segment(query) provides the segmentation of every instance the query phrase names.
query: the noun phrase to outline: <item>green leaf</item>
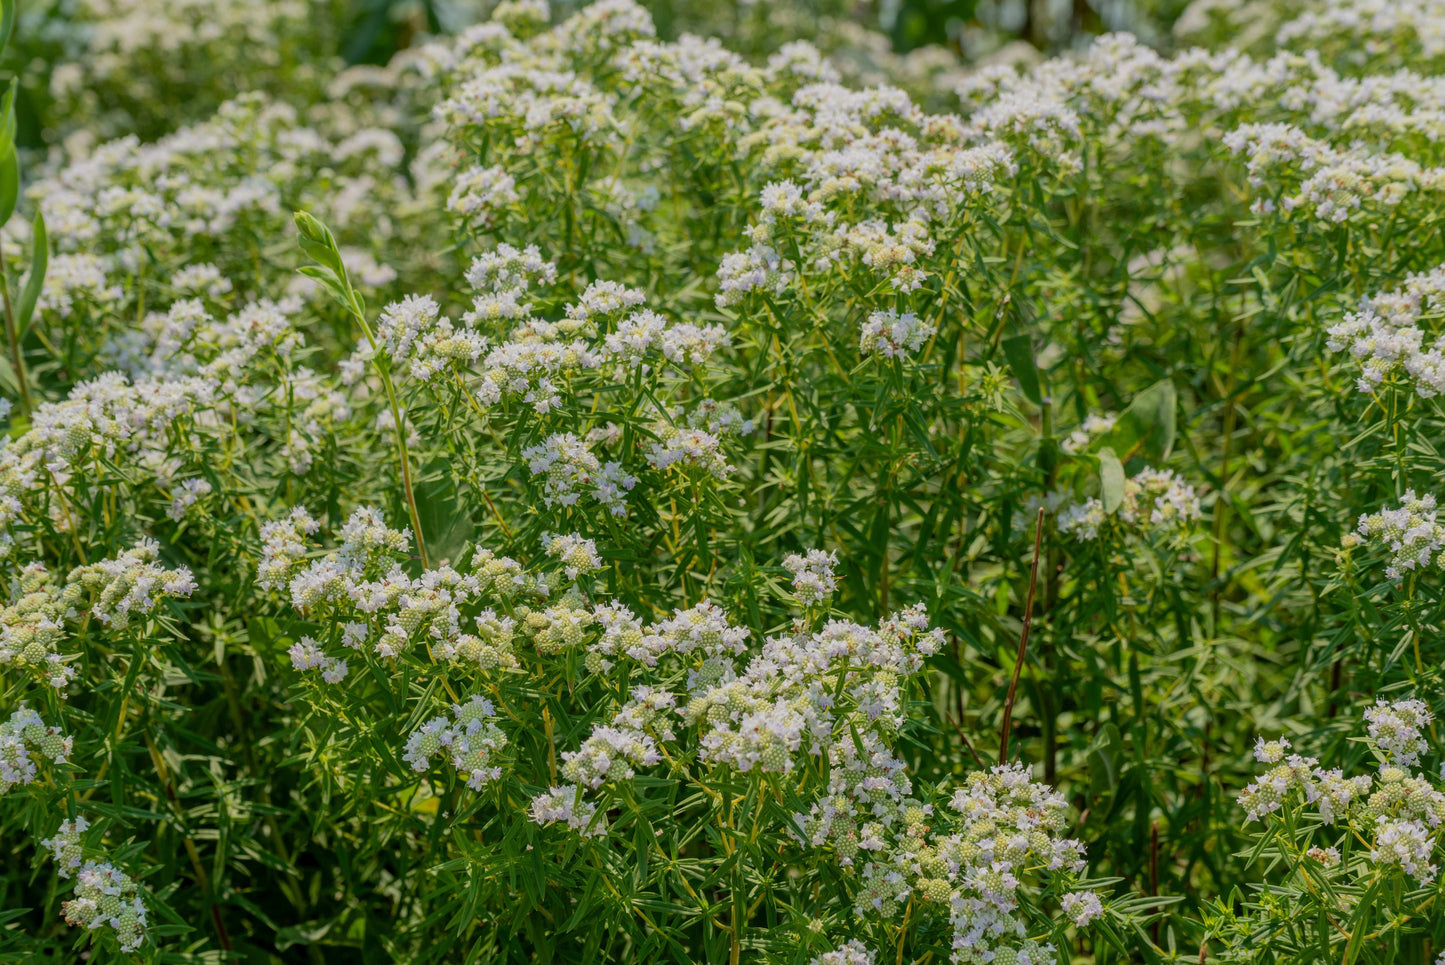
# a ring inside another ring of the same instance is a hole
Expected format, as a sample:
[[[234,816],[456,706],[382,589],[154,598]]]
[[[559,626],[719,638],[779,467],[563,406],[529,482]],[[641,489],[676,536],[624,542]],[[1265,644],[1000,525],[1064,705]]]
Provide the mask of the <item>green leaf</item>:
[[[430,461],[420,472],[415,491],[419,519],[425,544],[430,555],[438,560],[445,559],[455,561],[476,534],[476,527],[467,508],[467,502],[460,498],[450,470],[450,463],[443,459]]]
[[[0,225],[6,224],[14,212],[18,200],[19,186],[19,172],[17,155],[12,145],[8,153],[0,161]]]
[[[20,335],[23,336],[31,320],[42,289],[48,266],[49,249],[47,233],[42,211],[37,210],[32,225],[32,257],[30,270],[20,294],[17,313],[17,323]]]
[[[278,951],[283,951],[295,945],[309,946],[326,945],[359,946],[360,940],[349,933],[350,919],[354,919],[356,912],[346,911],[341,915],[328,921],[312,921],[282,928],[276,932],[275,944]],[[340,932],[335,937],[331,934],[334,929]]]
[[[325,268],[308,265],[298,269],[299,273],[315,280],[319,283],[328,291],[332,298],[344,307],[350,309],[350,304],[346,296],[345,290],[333,271]]]
[[[1125,475],[1123,467],[1113,449],[1105,446],[1099,453],[1102,504],[1106,513],[1112,513],[1123,503],[1125,488]]]
[[[17,89],[15,81],[12,77],[0,99],[0,155],[13,152],[17,127],[14,109],[14,105]]]
[[[1088,752],[1087,759],[1091,797],[1095,799],[1116,789],[1119,776],[1119,763],[1122,756],[1122,737],[1116,725],[1111,722],[1103,725],[1096,736]]]
[[[1154,466],[1166,459],[1175,441],[1177,396],[1172,382],[1167,379],[1158,382],[1138,394],[1118,419],[1113,429],[1099,440],[1102,445],[1113,449],[1123,463],[1139,456]]]
[[[16,17],[16,9],[15,0],[0,0],[0,54],[7,47],[13,33]]]
[[[300,247],[314,261],[333,272],[339,280],[344,278],[344,269],[334,237],[328,228],[315,217],[304,211],[296,211],[293,218],[298,230],[298,239]]]
[[[1042,395],[1038,371],[1028,335],[1020,334],[1002,340],[1001,346],[1006,359],[1016,378],[1024,395],[1034,404],[1042,404]]]

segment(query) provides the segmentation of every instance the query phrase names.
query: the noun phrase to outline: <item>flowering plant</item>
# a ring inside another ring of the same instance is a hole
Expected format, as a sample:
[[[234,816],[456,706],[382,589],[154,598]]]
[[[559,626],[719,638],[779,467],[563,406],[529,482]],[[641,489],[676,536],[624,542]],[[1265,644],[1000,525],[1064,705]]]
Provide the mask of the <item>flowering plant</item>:
[[[860,26],[729,5],[603,0],[564,11],[533,0],[451,9],[381,67],[339,64],[340,3],[82,3],[20,12],[3,0],[0,41],[19,53],[0,107],[0,774],[0,961],[714,961],[815,965],[1434,961],[1444,950],[1435,721],[1445,704],[1439,493],[1442,365],[1440,3],[1201,1],[1166,35],[1111,33],[1054,59],[895,54]],[[42,139],[25,141],[16,103],[38,113]]]

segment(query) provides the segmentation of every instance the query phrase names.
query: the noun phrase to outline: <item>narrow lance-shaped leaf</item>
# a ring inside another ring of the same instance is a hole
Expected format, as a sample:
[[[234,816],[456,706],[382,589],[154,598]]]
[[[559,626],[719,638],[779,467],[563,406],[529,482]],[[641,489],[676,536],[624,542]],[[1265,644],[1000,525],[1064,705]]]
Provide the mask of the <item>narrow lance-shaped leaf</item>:
[[[19,175],[18,160],[12,144],[7,154],[0,158],[0,225],[7,223],[14,212],[18,201],[19,185]]]
[[[32,225],[32,257],[30,270],[21,292],[17,308],[17,325],[20,333],[23,337],[33,316],[38,299],[43,287],[49,260],[49,250],[48,237],[42,211],[37,210]]]
[[[4,52],[8,45],[13,32],[16,19],[16,5],[15,0],[0,0],[0,53]]]
[[[19,173],[18,158],[14,142],[16,127],[14,112],[15,82],[12,78],[0,101],[0,225],[7,223],[15,210],[19,194]]]
[[[17,90],[16,81],[12,78],[8,83],[4,92],[0,97],[0,155],[13,153],[14,149],[17,126],[14,110],[14,106]]]

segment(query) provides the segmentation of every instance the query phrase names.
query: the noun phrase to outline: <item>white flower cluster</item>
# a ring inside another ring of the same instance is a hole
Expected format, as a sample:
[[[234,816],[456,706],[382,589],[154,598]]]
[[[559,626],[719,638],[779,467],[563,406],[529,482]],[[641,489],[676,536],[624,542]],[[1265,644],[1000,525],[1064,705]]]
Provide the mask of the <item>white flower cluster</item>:
[[[136,377],[138,390],[147,381],[193,380],[209,394],[199,398],[192,417],[209,435],[233,432],[236,421],[253,427],[260,417],[278,418],[291,471],[299,475],[311,469],[315,449],[352,415],[340,386],[331,378],[294,362],[306,342],[291,320],[303,307],[300,298],[289,296],[279,301],[264,299],[248,301],[232,313],[217,318],[199,299],[175,300],[165,312],[149,312],[138,326],[109,336],[101,351],[108,361]],[[181,512],[194,504],[180,499]]]
[[[604,836],[607,832],[606,817],[598,815],[596,803],[584,800],[581,789],[575,785],[552,786],[549,791],[533,798],[530,805],[530,813],[533,821],[544,826],[560,823],[584,838],[595,838]]]
[[[7,793],[16,785],[29,785],[38,776],[37,755],[56,764],[66,763],[73,748],[73,738],[61,732],[59,728],[46,725],[38,713],[22,705],[8,720],[0,724],[0,795]]]
[[[1400,767],[1408,767],[1417,763],[1419,754],[1427,749],[1423,734],[1433,720],[1433,716],[1424,702],[1417,699],[1390,702],[1379,700],[1364,712],[1368,736],[1375,748]]]
[[[1445,566],[1440,550],[1445,544],[1445,526],[1437,521],[1437,502],[1432,494],[1418,495],[1412,490],[1406,490],[1399,507],[1372,514],[1361,514],[1355,534],[1346,534],[1343,543],[1347,550],[1371,541],[1381,543],[1390,552],[1390,560],[1385,573],[1392,580],[1403,580],[1406,575],[1422,570],[1432,565]]]
[[[311,517],[305,507],[295,506],[285,518],[262,523],[259,534],[263,544],[261,561],[258,566],[257,581],[263,589],[276,590],[286,586],[299,563],[307,556],[308,549],[306,537],[314,535],[320,529],[320,523]]]
[[[77,593],[91,600],[90,612],[107,627],[125,629],[133,615],[145,615],[153,611],[165,597],[188,597],[198,588],[190,570],[184,566],[169,570],[158,564],[159,545],[154,539],[142,538],[135,547],[113,558],[76,568],[69,574],[67,594]]]
[[[547,555],[560,561],[564,566],[564,572],[569,580],[577,580],[580,576],[592,573],[602,568],[603,562],[599,555],[594,541],[574,533],[569,535],[557,534],[544,534],[542,539],[543,547]]]
[[[556,282],[557,272],[556,265],[543,259],[535,244],[522,249],[503,243],[474,258],[466,274],[466,282],[479,293],[474,297],[473,308],[463,319],[472,325],[494,324],[500,321],[513,321],[530,317],[531,304],[522,300],[533,287],[544,288]]]
[[[231,281],[221,275],[217,265],[205,263],[180,269],[169,279],[176,293],[194,296],[172,300],[166,310],[147,312],[138,324],[110,333],[101,349],[107,361],[134,375],[233,374],[268,346],[283,354],[303,345],[305,340],[290,326],[286,316],[300,310],[300,301],[288,298],[279,303],[267,300],[248,303],[244,321],[239,316],[219,323],[213,313],[227,303],[218,295],[201,298],[191,289],[198,285],[214,290],[224,288],[223,295],[231,290]]]
[[[900,90],[885,87],[856,91],[828,81],[801,86],[787,103],[765,94],[751,108],[759,123],[731,138],[759,164],[764,177],[786,157],[803,177],[770,183],[761,188],[757,221],[747,232],[751,246],[723,257],[719,271],[719,306],[742,305],[752,291],[766,291],[776,298],[795,288],[801,266],[779,252],[799,250],[815,275],[850,265],[858,265],[902,295],[919,290],[928,277],[918,262],[934,253],[933,228],[988,192],[996,180],[1015,172],[1012,149],[984,134],[972,144],[956,118],[927,116]],[[935,328],[912,313],[886,310],[872,313],[863,327],[860,349],[896,357],[918,351]]]
[[[315,9],[300,0],[79,0],[60,11],[39,10],[53,19],[30,21],[52,43],[58,44],[64,58],[44,80],[67,132],[78,127],[81,134],[116,130],[155,129],[193,99],[209,104],[233,91],[236,77],[244,73],[250,86],[292,93],[314,93],[327,65],[327,48],[314,28]],[[257,51],[276,52],[285,49],[287,56],[256,56]]]
[[[891,807],[911,790],[901,762],[892,756],[882,735],[894,733],[902,717],[900,685],[921,670],[923,658],[939,646],[940,631],[929,631],[920,607],[884,622],[876,631],[834,620],[820,633],[771,638],[739,674],[734,662],[748,631],[730,626],[721,610],[705,603],[647,629],[620,604],[598,607],[596,616],[604,631],[589,655],[588,668],[601,673],[624,657],[644,667],[660,668],[663,655],[675,655],[688,670],[687,702],[676,711],[674,694],[655,686],[639,686],[607,725],[598,725],[578,751],[564,753],[563,777],[573,783],[533,798],[532,819],[543,824],[560,823],[589,836],[605,834],[605,822],[596,817],[609,784],[630,780],[639,768],[659,763],[676,737],[669,721],[679,715],[688,729],[696,728],[702,760],[746,773],[787,774],[795,768],[795,756],[807,745],[810,755],[826,752],[833,763],[833,791],[850,815],[856,802]]]
[[[615,516],[627,515],[626,494],[637,484],[637,478],[623,471],[620,463],[613,461],[602,463],[593,453],[588,443],[571,433],[559,433],[548,437],[545,441],[524,450],[522,454],[534,476],[543,476],[544,502],[549,506],[574,506],[584,493]]]
[[[495,585],[494,576],[482,572],[488,564],[496,571],[496,560],[478,559],[476,572],[465,575],[446,565],[411,578],[399,564],[411,541],[409,532],[389,529],[377,509],[363,508],[354,512],[340,530],[341,544],[299,572],[293,572],[305,545],[301,534],[316,530],[308,515],[294,513],[263,534],[266,556],[261,568],[272,587],[289,578],[290,602],[299,610],[329,612],[339,619],[331,640],[364,654],[368,649],[380,659],[394,659],[418,642],[452,653],[464,643],[459,606],[479,596],[485,583]],[[290,649],[293,666],[299,670],[320,669],[326,682],[337,683],[349,672],[344,660],[326,652],[320,642],[305,636]]]
[[[122,300],[124,292],[120,285],[110,283],[105,270],[105,263],[96,254],[58,254],[48,265],[44,289],[36,304],[37,311],[52,313],[62,320],[69,318],[80,301],[97,314],[113,309]]]
[[[665,364],[688,372],[707,363],[714,353],[731,343],[723,326],[670,321],[659,313],[643,308],[644,293],[610,281],[593,281],[555,322],[533,315],[532,290],[544,295],[557,279],[557,266],[543,259],[535,245],[522,250],[503,243],[474,260],[465,277],[477,293],[460,329],[439,316],[434,302],[419,300],[404,314],[403,349],[430,338],[460,369],[475,370],[477,377],[469,387],[479,405],[492,406],[505,400],[519,400],[543,416],[566,404],[566,395],[577,390],[570,383],[573,377],[588,372],[618,378],[635,373],[657,375]],[[472,331],[480,326],[498,332],[495,344]]]
[[[61,904],[66,923],[83,927],[92,932],[101,928],[111,928],[122,952],[137,951],[146,941],[147,912],[134,881],[124,872],[108,862],[86,861],[77,872],[74,898]]]
[[[475,166],[460,174],[457,178],[447,202],[448,209],[463,216],[474,219],[484,225],[490,225],[498,220],[499,214],[519,201],[514,178],[500,164],[485,167]]]
[[[1310,49],[1332,45],[1362,46],[1364,53],[1372,57],[1398,55],[1412,45],[1418,45],[1420,55],[1429,58],[1445,54],[1445,35],[1437,0],[1327,0],[1321,4],[1300,10],[1277,30],[1274,40],[1281,45],[1297,45]]]
[[[852,940],[831,951],[816,956],[811,960],[810,965],[876,965],[876,953],[866,947],[861,941]]]
[[[62,911],[68,924],[82,926],[91,932],[107,928],[123,952],[135,952],[146,942],[147,911],[135,883],[127,874],[110,863],[84,858],[81,837],[90,825],[83,816],[62,823],[54,836],[41,842],[42,846],[51,852],[57,863],[60,877],[76,877],[75,897],[62,903]]]
[[[1255,757],[1260,763],[1276,765],[1241,792],[1240,803],[1246,809],[1246,821],[1264,820],[1265,816],[1280,811],[1291,791],[1304,787],[1306,798],[1315,804],[1324,823],[1331,824],[1345,814],[1353,801],[1369,792],[1372,782],[1368,775],[1346,779],[1339,769],[1327,770],[1321,767],[1316,759],[1286,754],[1291,744],[1285,739],[1267,742],[1261,739],[1255,749]]]
[[[345,659],[328,655],[317,641],[309,636],[303,636],[288,648],[292,668],[299,671],[320,670],[323,681],[328,684],[338,684],[349,675],[349,665]]]
[[[412,733],[408,739],[402,758],[418,773],[426,771],[433,757],[441,753],[464,778],[468,787],[480,791],[487,783],[501,777],[501,768],[495,761],[508,742],[507,736],[496,723],[496,711],[492,701],[475,694],[467,703],[453,705],[450,718],[440,716],[432,719]]]
[[[622,657],[656,668],[663,657],[670,655],[686,658],[696,654],[701,654],[701,667],[694,667],[692,672],[710,680],[720,679],[731,658],[745,653],[749,630],[731,625],[724,610],[704,600],[690,609],[678,609],[673,616],[650,626],[644,626],[633,612],[621,603],[598,604],[592,614],[601,629],[599,637],[588,646],[587,668],[595,673],[605,673]]]
[[[1096,893],[1090,892],[1077,892],[1064,895],[1061,901],[1062,908],[1071,921],[1078,927],[1085,927],[1093,920],[1103,915],[1104,911],[1103,903]]]
[[[1100,415],[1089,414],[1078,428],[1074,430],[1060,442],[1061,451],[1072,455],[1087,451],[1094,441],[1113,429],[1117,421],[1117,417],[1110,414]]]
[[[670,412],[667,419],[654,423],[653,430],[659,439],[649,447],[646,458],[649,464],[660,471],[675,467],[694,479],[709,476],[717,480],[726,480],[736,469],[724,451],[726,441],[732,436],[746,436],[753,432],[754,426],[751,420],[744,419],[733,409],[711,400],[702,400],[684,416],[679,409]]]
[[[629,701],[614,715],[610,725],[597,725],[578,750],[563,753],[563,778],[594,791],[607,782],[631,781],[639,767],[651,766],[662,760],[657,742],[677,739],[669,726],[675,707],[675,699],[672,694],[641,686],[634,690]]]
[[[1377,822],[1374,845],[1370,853],[1370,859],[1383,868],[1395,867],[1405,874],[1417,879],[1422,885],[1429,884],[1437,874],[1437,866],[1430,862],[1435,850],[1434,832],[1421,821],[1414,819],[1390,819]]]
[[[551,655],[579,649],[585,642],[594,618],[578,593],[569,592],[558,602],[544,609],[535,609],[525,604],[517,607],[518,627],[531,640],[538,654]]]
[[[1255,758],[1272,767],[1240,794],[1247,821],[1264,821],[1288,808],[1296,812],[1311,808],[1326,827],[1343,821],[1351,835],[1371,843],[1367,860],[1358,857],[1342,865],[1339,848],[1321,847],[1310,853],[1328,869],[1339,868],[1357,877],[1376,872],[1404,873],[1423,885],[1432,882],[1438,870],[1439,829],[1445,822],[1445,793],[1426,777],[1409,772],[1427,746],[1423,735],[1434,717],[1422,700],[1410,699],[1390,702],[1382,699],[1364,713],[1368,741],[1381,762],[1377,772],[1346,778],[1340,769],[1324,770],[1316,759],[1288,754],[1289,741],[1258,741]]]
[[[922,668],[923,660],[941,647],[942,631],[930,630],[922,606],[914,606],[882,621],[876,630],[833,619],[816,633],[798,632],[769,638],[737,677],[697,689],[683,712],[687,722],[701,726],[703,758],[747,771],[756,766],[769,773],[789,773],[796,765],[795,754],[806,746],[811,755],[835,749],[846,757],[857,750],[851,733],[892,733],[902,723],[902,685]],[[833,746],[833,735],[850,734]]]
[[[39,304],[40,313],[73,320],[81,314],[97,320],[139,299],[158,285],[167,296],[202,287],[208,296],[224,295],[241,278],[254,277],[253,238],[280,236],[292,209],[305,207],[323,213],[337,230],[352,229],[374,244],[396,236],[415,202],[399,172],[401,145],[395,133],[380,129],[322,131],[302,124],[297,110],[253,91],[222,104],[213,117],[148,143],[130,136],[107,142],[55,169],[28,187],[27,194],[43,212],[53,252]],[[152,280],[146,267],[155,263],[169,279]],[[209,260],[188,264],[198,249],[209,253]]]
[[[936,325],[920,319],[913,313],[905,312],[901,314],[892,310],[881,310],[871,313],[862,328],[859,347],[862,354],[876,353],[888,358],[903,358],[917,353],[936,331]]]
[[[1445,335],[1433,326],[1422,328],[1422,323],[1437,320],[1445,310],[1445,266],[1426,273],[1411,275],[1400,290],[1363,299],[1358,312],[1348,314],[1328,329],[1328,348],[1334,352],[1346,351],[1363,365],[1357,384],[1359,391],[1370,394],[1401,372],[1421,398],[1430,398],[1445,392]]]
[[[74,619],[79,609],[87,609],[102,625],[113,630],[126,630],[133,616],[152,614],[165,598],[188,597],[198,588],[189,568],[182,566],[172,570],[158,564],[159,543],[143,537],[134,548],[117,556],[72,569],[62,587],[41,563],[31,563],[21,569],[10,585],[9,599],[0,610],[0,667],[13,666],[48,683],[59,691],[77,675],[59,648],[66,619]]]
[[[214,489],[206,479],[196,478],[189,478],[180,481],[174,490],[175,494],[167,511],[167,515],[172,519],[178,521],[185,518],[205,495],[209,495]]]
[[[1244,124],[1224,137],[1222,143],[1235,154],[1246,157],[1252,187],[1262,188],[1290,183],[1297,193],[1284,195],[1276,202],[1272,196],[1259,199],[1254,210],[1262,215],[1278,209],[1286,214],[1299,209],[1326,223],[1342,223],[1359,214],[1372,214],[1379,208],[1397,208],[1413,193],[1435,193],[1445,186],[1445,168],[1425,168],[1402,154],[1379,152],[1353,145],[1342,149],[1327,141],[1313,138],[1292,123]]]
[[[667,469],[674,466],[700,474],[710,475],[718,479],[726,479],[735,469],[724,454],[721,435],[699,428],[688,428],[676,429],[668,427],[663,439],[653,445],[647,455],[648,462],[656,469]]]
[[[610,603],[597,606],[586,618],[602,630],[590,647],[586,667],[594,673],[607,673],[620,661],[628,661],[633,681],[643,672],[650,682],[633,688],[630,700],[616,711],[609,724],[597,726],[579,750],[565,753],[563,775],[575,789],[553,789],[533,804],[540,823],[565,822],[576,829],[577,810],[558,811],[564,803],[585,801],[592,808],[608,784],[630,780],[638,769],[661,761],[669,743],[679,740],[669,721],[680,718],[704,762],[748,773],[787,775],[808,758],[827,755],[832,764],[833,792],[849,814],[858,802],[886,810],[910,792],[911,786],[888,743],[903,721],[903,686],[921,671],[924,659],[941,646],[942,631],[930,630],[922,607],[911,608],[883,621],[876,630],[835,619],[814,634],[799,626],[792,633],[770,638],[739,667],[748,630],[730,625],[725,612],[706,602],[646,628],[624,605]],[[686,694],[676,694],[662,685],[686,669]]]
[[[535,609],[532,604],[544,604],[556,591],[598,569],[602,562],[594,543],[577,535],[548,534],[544,541],[546,556],[560,572],[531,574],[516,561],[484,549],[475,550],[465,573],[445,563],[411,577],[402,566],[410,540],[408,532],[389,529],[378,510],[365,507],[354,512],[340,530],[341,544],[300,569],[300,562],[310,552],[306,539],[320,527],[301,509],[263,528],[264,557],[258,578],[271,588],[287,585],[292,606],[329,627],[324,639],[302,636],[288,651],[295,670],[319,670],[324,681],[337,684],[349,674],[348,664],[335,649],[340,646],[370,659],[393,661],[424,651],[427,659],[485,671],[517,666],[516,638],[530,639],[542,654],[582,645],[595,618],[575,587],[550,606]]]
[[[513,643],[518,629],[516,619],[509,616],[500,616],[491,608],[485,608],[474,619],[476,634],[461,634],[453,641],[443,641],[434,651],[436,657],[469,666],[475,666],[483,670],[519,666]]]
[[[35,562],[24,567],[10,583],[8,601],[0,610],[0,667],[13,667],[47,682],[56,689],[61,689],[76,675],[74,668],[65,663],[58,646],[64,635],[64,621],[75,613],[56,584],[54,577],[41,563]]]
[[[91,471],[97,455],[143,478],[160,480],[166,475],[168,461],[172,459],[170,432],[214,404],[218,387],[213,381],[198,377],[139,378],[130,383],[122,373],[111,372],[77,384],[64,401],[40,404],[32,415],[30,428],[19,437],[0,440],[0,531],[20,512],[41,516],[60,515],[59,525],[68,526],[58,508],[52,514],[45,484],[50,476],[65,485],[76,472]]]
[[[804,555],[792,554],[784,559],[783,565],[793,576],[792,584],[798,601],[805,607],[812,607],[824,604],[833,595],[835,580],[834,568],[839,564],[836,553],[813,549]]]
[[[324,602],[353,601],[366,611],[374,611],[378,606],[371,601],[379,596],[382,602],[409,588],[410,581],[394,562],[394,557],[407,552],[413,541],[409,530],[394,530],[388,527],[380,511],[371,506],[353,511],[340,531],[341,542],[337,549],[289,578],[289,587],[292,603],[297,609],[306,610]],[[265,562],[272,567],[273,580],[281,578],[280,566],[285,562],[282,557],[268,557]],[[378,573],[385,566],[385,580],[369,581],[365,578]],[[398,587],[387,581],[394,576],[404,582]],[[294,524],[297,517],[293,514],[285,523]]]
[[[753,291],[765,291],[779,297],[793,285],[796,276],[794,264],[767,245],[755,245],[744,251],[729,253],[722,258],[718,271],[718,292],[714,299],[719,309],[742,303]]]
[[[1087,141],[1121,157],[1157,146],[1180,147],[1200,131],[1210,131],[1211,153],[1244,160],[1257,214],[1332,225],[1398,213],[1410,218],[1445,186],[1445,169],[1425,165],[1400,150],[1433,159],[1428,149],[1441,114],[1433,95],[1437,78],[1408,69],[1374,71],[1364,78],[1333,69],[1319,49],[1281,50],[1262,62],[1234,50],[1186,49],[1167,59],[1125,34],[1098,37],[1090,49],[1072,60],[1052,59],[1023,74],[1001,66],[974,71],[958,83],[959,98],[973,111],[968,126],[978,136],[994,136],[1019,152],[1016,156],[1070,177],[1079,171],[1078,145]],[[1410,47],[1411,32],[1389,29],[1395,10],[1412,10],[1400,21],[1430,24],[1420,34],[1438,34],[1440,17],[1435,0],[1365,0],[1320,4],[1339,13],[1334,37],[1345,63],[1357,64],[1362,53],[1387,59]]]
[[[376,323],[376,335],[380,343],[378,349],[394,362],[401,371],[424,382],[430,380],[443,370],[453,366],[465,366],[476,362],[487,348],[487,340],[468,328],[458,328],[441,313],[436,301],[429,296],[411,295],[399,302],[390,304],[383,310]]]
[[[1060,512],[1057,523],[1060,532],[1081,540],[1098,540],[1102,532],[1112,527],[1141,535],[1181,536],[1202,514],[1199,499],[1194,488],[1172,470],[1158,470],[1146,467],[1125,481],[1123,500],[1114,513],[1106,513],[1102,499],[1096,497],[1067,507]]]
[[[178,294],[196,297],[204,296],[214,301],[233,291],[233,282],[224,276],[219,266],[205,261],[184,266],[172,275],[170,279],[171,284]]]
[[[897,88],[853,90],[840,85],[838,72],[807,44],[793,43],[758,69],[712,40],[685,35],[674,43],[657,43],[646,11],[632,2],[597,3],[548,32],[523,41],[491,26],[484,44],[473,34],[448,49],[431,48],[426,54],[449,79],[450,94],[435,110],[459,144],[485,138],[501,150],[487,159],[521,182],[517,172],[537,170],[537,146],[545,142],[628,161],[634,153],[651,183],[670,163],[665,154],[652,155],[636,129],[682,110],[682,129],[715,140],[718,155],[743,157],[759,173],[757,216],[742,249],[720,259],[718,305],[741,305],[754,290],[782,297],[793,285],[800,267],[788,253],[799,251],[807,264],[822,272],[845,263],[863,266],[902,294],[917,290],[928,276],[917,263],[935,250],[930,227],[960,208],[960,195],[973,199],[1014,168],[1011,149],[986,134],[971,135],[957,118],[927,116]],[[600,163],[585,195],[625,231],[628,243],[644,251],[654,251],[653,198],[668,193],[653,182],[638,192],[607,163]],[[910,317],[877,334],[884,348],[922,343],[926,326]],[[526,181],[535,192],[546,177]],[[472,197],[469,190],[457,195],[459,205]],[[618,131],[630,132],[624,151]]]
[[[40,842],[42,847],[48,850],[57,865],[57,871],[61,878],[70,878],[83,862],[83,848],[81,844],[81,837],[90,827],[89,821],[82,815],[71,821],[63,821],[53,836]]]
[[[859,914],[895,917],[911,899],[916,913],[936,914],[950,923],[954,962],[972,964],[1005,961],[1053,965],[1059,960],[1057,947],[1029,937],[1029,927],[1019,912],[1021,892],[1035,887],[1041,871],[1067,879],[1083,870],[1083,846],[1059,834],[1067,824],[1069,808],[1062,797],[1032,780],[1023,765],[1006,765],[970,775],[965,785],[954,791],[945,813],[906,797],[870,811],[871,820],[858,821],[857,811],[815,812],[801,827],[814,846],[829,842],[842,862],[850,863],[863,853],[862,886],[857,897]],[[1106,912],[1101,901],[1090,892],[1065,896],[1065,911],[1080,928]]]

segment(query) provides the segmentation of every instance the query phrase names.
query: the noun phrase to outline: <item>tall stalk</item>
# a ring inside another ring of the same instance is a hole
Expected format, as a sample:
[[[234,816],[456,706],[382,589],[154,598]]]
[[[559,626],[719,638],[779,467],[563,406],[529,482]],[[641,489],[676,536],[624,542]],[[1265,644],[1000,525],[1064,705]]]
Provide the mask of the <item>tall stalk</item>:
[[[389,359],[380,351],[374,332],[367,319],[364,301],[351,284],[332,233],[324,224],[306,212],[296,212],[294,217],[299,233],[300,247],[322,267],[307,266],[300,269],[302,273],[322,283],[332,295],[358,321],[372,351],[372,360],[385,392],[395,428],[396,444],[404,491],[419,557],[424,569],[430,568],[419,516],[410,469],[410,461],[402,412],[390,373]]]
[[[1017,688],[1026,654],[1038,578],[1038,569],[1044,520],[1044,509],[1040,507],[1037,517],[1030,581],[1016,659],[1005,704],[1001,728],[999,764],[1006,764],[1008,760],[1008,747]]]

